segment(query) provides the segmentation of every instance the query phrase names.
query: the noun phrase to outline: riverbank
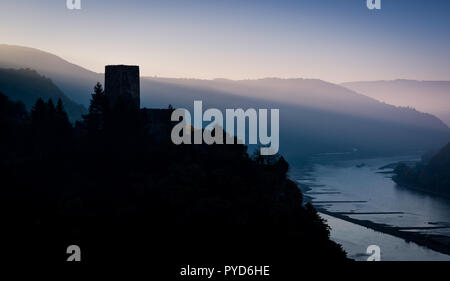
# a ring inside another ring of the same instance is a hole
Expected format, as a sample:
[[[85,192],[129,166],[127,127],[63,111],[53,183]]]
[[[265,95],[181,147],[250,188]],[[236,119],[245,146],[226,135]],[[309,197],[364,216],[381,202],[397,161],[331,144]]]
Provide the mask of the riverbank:
[[[450,199],[450,195],[445,193],[437,192],[434,191],[429,189],[424,188],[418,185],[410,184],[401,181],[395,180],[395,176],[391,176],[391,179],[395,182],[396,182],[398,186],[427,194],[436,196],[440,196],[445,198]],[[398,162],[392,163],[379,168],[380,172],[378,173],[392,174],[396,175],[394,171],[397,166],[401,164],[404,164],[411,168],[415,166],[415,165],[420,162],[414,161],[402,161]],[[386,169],[391,169],[386,171],[385,172]]]

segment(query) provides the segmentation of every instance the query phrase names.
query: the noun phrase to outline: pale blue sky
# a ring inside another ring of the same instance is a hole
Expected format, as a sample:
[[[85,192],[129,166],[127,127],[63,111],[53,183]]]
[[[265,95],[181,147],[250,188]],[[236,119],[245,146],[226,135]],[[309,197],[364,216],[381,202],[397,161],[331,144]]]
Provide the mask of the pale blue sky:
[[[100,73],[106,64],[140,64],[142,75],[153,76],[211,78],[221,77],[235,79],[270,77],[293,77],[318,78],[334,82],[404,78],[430,80],[450,80],[450,1],[440,0],[382,0],[382,9],[378,11],[367,10],[365,0],[205,0],[177,0],[146,1],[130,0],[82,0],[82,11],[71,11],[66,9],[65,0],[0,0],[0,43],[20,45],[38,48],[58,55],[72,62]]]

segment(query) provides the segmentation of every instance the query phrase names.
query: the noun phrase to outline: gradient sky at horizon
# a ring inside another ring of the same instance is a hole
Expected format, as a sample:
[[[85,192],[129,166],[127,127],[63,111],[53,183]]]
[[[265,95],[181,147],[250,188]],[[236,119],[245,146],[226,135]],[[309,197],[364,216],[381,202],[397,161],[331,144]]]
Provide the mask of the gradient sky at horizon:
[[[36,48],[56,54],[72,62],[97,72],[102,72],[105,64],[140,64],[142,75],[149,76],[240,79],[270,77],[291,77],[318,78],[333,82],[341,82],[361,80],[387,80],[400,78],[424,80],[450,80],[450,1],[440,0],[382,0],[382,10],[367,10],[366,0],[196,0],[189,1],[173,0],[82,0],[82,11],[66,10],[66,0],[44,0],[36,1],[14,0],[1,0],[0,5],[0,44],[19,45]]]

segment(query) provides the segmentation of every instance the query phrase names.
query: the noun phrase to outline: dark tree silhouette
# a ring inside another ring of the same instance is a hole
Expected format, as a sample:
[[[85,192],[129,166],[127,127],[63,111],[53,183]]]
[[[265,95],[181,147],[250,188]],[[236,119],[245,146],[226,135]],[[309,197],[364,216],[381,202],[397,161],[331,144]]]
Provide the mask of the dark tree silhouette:
[[[15,216],[3,223],[6,229],[13,230],[14,239],[18,241],[9,257],[31,251],[39,253],[42,259],[61,260],[68,245],[76,244],[89,251],[85,262],[115,260],[130,261],[155,257],[161,262],[173,263],[191,261],[215,262],[228,258],[234,262],[289,263],[293,255],[297,260],[346,260],[345,251],[329,239],[329,230],[312,205],[303,206],[302,194],[295,183],[287,178],[289,165],[281,155],[251,158],[244,145],[174,145],[168,136],[161,133],[157,136],[145,133],[160,128],[162,124],[149,123],[145,110],[135,110],[124,100],[110,107],[100,85],[96,84],[88,113],[75,129],[68,121],[62,102],[58,101],[56,109],[52,101],[37,100],[31,112],[31,123],[20,107],[0,97],[0,112],[2,131],[8,132],[8,143],[15,143],[0,153],[0,177],[5,188],[0,204]],[[153,139],[157,137],[164,138],[158,142]]]
[[[105,121],[108,108],[107,100],[102,86],[98,81],[94,88],[94,92],[91,99],[89,109],[89,113],[83,116],[89,134],[93,136],[97,136],[104,130],[105,126]]]
[[[45,122],[46,116],[46,105],[42,98],[39,98],[33,107],[31,112],[32,122],[34,126],[38,126]]]
[[[48,120],[54,120],[56,116],[56,109],[53,102],[51,98],[50,98],[47,103],[47,115]]]
[[[58,101],[56,109],[56,118],[58,121],[60,127],[68,127],[70,123],[69,120],[68,116],[64,108],[64,107],[63,103],[61,99],[58,99]]]

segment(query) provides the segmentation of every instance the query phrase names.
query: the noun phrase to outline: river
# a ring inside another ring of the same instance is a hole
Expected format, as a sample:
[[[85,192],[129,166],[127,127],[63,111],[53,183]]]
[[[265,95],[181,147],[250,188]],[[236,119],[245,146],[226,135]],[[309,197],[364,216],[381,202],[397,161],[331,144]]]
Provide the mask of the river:
[[[350,257],[357,260],[366,260],[368,255],[365,254],[367,247],[372,244],[380,246],[382,260],[450,260],[449,256],[394,236],[370,229],[329,215],[338,214],[352,219],[365,220],[378,224],[402,229],[401,231],[417,232],[423,234],[428,234],[450,236],[450,200],[439,196],[431,195],[397,186],[391,179],[392,169],[379,169],[383,166],[401,161],[413,162],[419,160],[418,155],[408,156],[351,160],[340,159],[339,155],[321,155],[312,160],[311,164],[300,169],[292,168],[289,176],[299,183],[306,200],[311,201],[316,208],[326,211],[328,215],[320,214],[327,220],[331,230],[331,238],[342,245]]]

